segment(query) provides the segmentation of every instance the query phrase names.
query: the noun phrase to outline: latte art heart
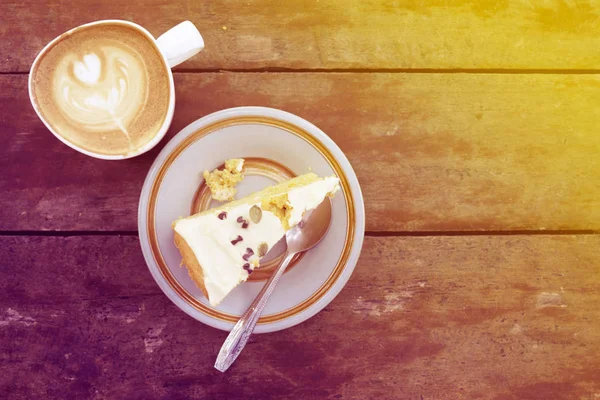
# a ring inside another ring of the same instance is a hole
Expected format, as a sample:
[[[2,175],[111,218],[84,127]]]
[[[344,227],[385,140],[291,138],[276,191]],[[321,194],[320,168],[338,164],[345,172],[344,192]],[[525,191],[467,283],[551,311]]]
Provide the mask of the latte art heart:
[[[33,71],[35,84],[35,98],[40,112],[52,127],[61,135],[78,146],[103,154],[129,154],[144,145],[160,130],[168,112],[170,92],[169,76],[163,59],[152,40],[136,29],[124,24],[109,23],[92,26],[78,30],[62,39],[40,59],[39,66]]]
[[[60,107],[63,114],[75,124],[82,126],[87,132],[103,132],[109,130],[121,130],[127,139],[130,147],[135,148],[131,142],[127,128],[130,122],[143,109],[148,77],[146,73],[144,64],[129,51],[115,46],[103,48],[95,52],[87,54],[80,58],[75,54],[66,55],[57,66],[57,72],[54,90],[56,105]]]
[[[75,61],[73,71],[76,77],[79,81],[91,84],[97,83],[99,78],[102,67],[102,63],[100,59],[96,54],[92,53],[93,54],[86,54],[83,58],[83,62]]]

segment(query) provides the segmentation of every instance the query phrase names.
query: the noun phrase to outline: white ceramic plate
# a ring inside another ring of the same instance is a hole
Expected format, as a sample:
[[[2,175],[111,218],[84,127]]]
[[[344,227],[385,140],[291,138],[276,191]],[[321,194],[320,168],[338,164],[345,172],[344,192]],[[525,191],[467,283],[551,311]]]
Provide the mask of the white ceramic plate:
[[[172,222],[179,217],[190,215],[192,202],[202,181],[202,171],[216,168],[229,158],[246,158],[267,159],[284,166],[298,175],[311,171],[321,176],[336,175],[340,178],[342,190],[333,198],[333,215],[330,231],[319,245],[305,254],[294,267],[285,273],[265,309],[254,332],[272,332],[290,327],[306,320],[324,308],[341,290],[354,270],[363,242],[365,223],[363,198],[357,178],[349,162],[337,145],[317,127],[298,116],[279,110],[260,107],[241,107],[219,111],[193,122],[176,135],[160,153],[149,171],[142,190],[139,206],[138,221],[140,240],[145,259],[154,278],[166,295],[182,310],[197,320],[216,328],[229,331],[258,294],[264,282],[251,281],[238,285],[218,307],[212,307],[189,277],[186,269],[180,266],[181,257],[173,242]],[[248,175],[238,187],[240,197],[273,183],[267,177]]]

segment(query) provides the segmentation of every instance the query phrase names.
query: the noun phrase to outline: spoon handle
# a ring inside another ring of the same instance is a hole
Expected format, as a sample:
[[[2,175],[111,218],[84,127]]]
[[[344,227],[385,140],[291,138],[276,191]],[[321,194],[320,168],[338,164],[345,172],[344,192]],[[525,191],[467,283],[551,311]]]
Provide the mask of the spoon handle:
[[[245,346],[255,327],[261,314],[276,286],[280,278],[295,254],[296,253],[288,253],[285,258],[276,271],[265,285],[252,304],[232,329],[221,348],[214,366],[217,370],[224,372],[230,367],[239,355]]]

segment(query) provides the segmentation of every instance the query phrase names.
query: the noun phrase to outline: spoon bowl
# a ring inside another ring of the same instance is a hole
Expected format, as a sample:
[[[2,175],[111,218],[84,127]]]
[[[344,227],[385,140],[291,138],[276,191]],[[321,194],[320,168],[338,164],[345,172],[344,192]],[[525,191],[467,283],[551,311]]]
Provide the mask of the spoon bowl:
[[[306,213],[301,222],[292,229],[286,233],[287,252],[296,254],[310,249],[318,244],[325,236],[328,231],[331,224],[331,220],[332,208],[330,199],[326,198],[321,204],[314,209]]]

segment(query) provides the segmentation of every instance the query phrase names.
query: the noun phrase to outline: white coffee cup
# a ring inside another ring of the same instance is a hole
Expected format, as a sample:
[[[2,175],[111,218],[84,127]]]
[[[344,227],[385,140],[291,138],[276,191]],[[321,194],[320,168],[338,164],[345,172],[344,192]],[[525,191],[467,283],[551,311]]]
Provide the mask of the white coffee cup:
[[[155,147],[165,135],[169,128],[173,118],[175,103],[175,94],[173,76],[171,69],[195,55],[204,48],[204,41],[196,27],[189,21],[184,21],[171,29],[156,39],[143,27],[130,21],[116,20],[101,20],[79,26],[68,31],[54,39],[43,48],[37,56],[32,65],[30,72],[28,85],[30,101],[38,116],[47,128],[61,141],[68,146],[88,156],[106,160],[116,160],[132,158],[148,151]],[[110,155],[95,153],[80,147],[67,140],[48,123],[38,108],[33,95],[33,72],[38,62],[47,51],[52,48],[54,43],[60,40],[65,36],[85,27],[111,23],[119,23],[128,25],[146,36],[151,40],[155,42],[167,67],[169,82],[170,98],[167,114],[163,123],[156,135],[147,143],[133,152],[125,155]]]

